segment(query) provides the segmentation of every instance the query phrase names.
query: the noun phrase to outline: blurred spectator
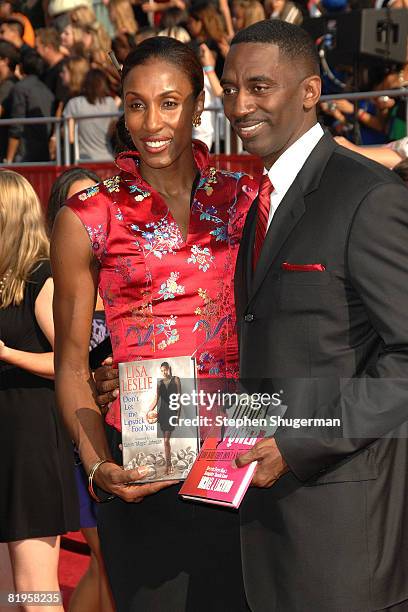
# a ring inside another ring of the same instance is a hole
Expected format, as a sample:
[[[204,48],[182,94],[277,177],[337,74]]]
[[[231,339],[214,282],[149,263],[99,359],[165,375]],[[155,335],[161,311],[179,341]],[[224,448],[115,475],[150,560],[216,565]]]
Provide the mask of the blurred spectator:
[[[82,6],[92,6],[92,0],[43,0],[45,13],[51,20],[51,25],[61,32],[66,25],[70,22],[70,12],[76,8]]]
[[[43,0],[17,0],[19,9],[21,13],[28,18],[34,30],[34,31],[39,28],[45,27],[45,16],[43,4]]]
[[[142,0],[141,9],[147,17],[149,25],[156,27],[160,27],[160,23],[163,16],[166,12],[172,8],[178,8],[182,10],[186,9],[186,0]]]
[[[408,0],[390,0],[387,5],[388,8],[397,9],[408,9]]]
[[[236,32],[257,22],[265,19],[265,12],[261,3],[256,0],[233,0],[232,7],[233,24]]]
[[[89,57],[92,68],[97,68],[105,72],[107,78],[109,83],[109,88],[112,93],[119,94],[121,86],[120,81],[120,76],[112,64],[107,53],[111,50],[111,40],[103,26],[97,22],[92,26],[87,26],[90,30],[92,41],[89,51]]]
[[[64,117],[98,115],[117,112],[117,105],[109,93],[109,88],[106,76],[101,70],[91,69],[86,75],[82,89],[83,95],[71,99],[66,106],[63,113]],[[115,122],[112,118],[97,117],[89,119],[77,121],[78,139],[78,149],[75,153],[75,158],[81,160],[90,160],[99,161],[113,158],[110,142]],[[74,120],[69,120],[70,142],[74,144],[74,136],[75,124]]]
[[[139,44],[145,40],[152,37],[157,36],[157,31],[156,29],[149,26],[145,26],[147,27],[140,28],[138,32],[136,33],[135,38],[136,44]]]
[[[20,59],[18,51],[13,45],[5,41],[0,41],[0,118],[5,119],[10,118],[10,108],[11,92],[17,80],[15,73],[15,69]],[[0,126],[0,158],[1,162],[6,158],[7,154],[8,136],[9,130],[8,126]]]
[[[95,13],[92,7],[87,5],[88,6],[79,6],[70,11],[69,14],[70,22],[74,25],[78,25],[83,26],[92,25],[97,21]]]
[[[160,24],[161,29],[158,34],[158,36],[164,36],[176,39],[180,42],[187,44],[192,40],[188,32],[183,26],[186,22],[187,18],[187,14],[184,10],[174,7],[163,14]]]
[[[102,24],[111,38],[113,38],[115,34],[114,35],[114,30],[109,14],[108,5],[109,7],[109,0],[92,0],[92,4],[96,19],[98,21]]]
[[[52,116],[54,101],[54,95],[40,79],[43,69],[43,61],[36,51],[32,50],[23,54],[21,65],[21,69],[23,77],[14,87],[10,95],[10,117],[15,119],[22,118],[47,117]],[[19,125],[17,124],[10,127],[6,159],[7,163],[16,162],[49,161],[48,142],[51,133],[51,125],[41,124]]]
[[[120,78],[115,69],[112,65],[107,54],[111,49],[111,41],[106,31],[101,24],[96,22],[92,25],[78,25],[68,24],[63,30],[61,34],[61,43],[69,55],[84,56],[93,68],[98,68],[106,72],[112,92],[117,93],[120,91]]]
[[[2,487],[0,498],[0,541],[7,542],[12,564],[15,591],[30,591],[59,592],[58,571],[60,535],[79,528],[79,515],[72,456],[72,446],[56,406],[53,381],[54,375],[53,357],[54,331],[52,310],[53,286],[49,261],[49,245],[45,230],[41,204],[33,188],[25,178],[9,169],[0,172],[0,276],[2,280],[0,294],[0,416],[3,426],[0,431],[0,480]],[[56,612],[63,612],[62,604],[53,603],[51,608]],[[41,609],[41,604],[34,604],[32,610]],[[30,606],[22,605],[19,610],[28,610]]]
[[[135,18],[132,6],[130,0],[111,0],[109,3],[109,11],[110,19],[115,29],[115,34],[127,33],[133,35],[135,35],[138,29],[138,24]]]
[[[199,125],[193,127],[193,138],[198,139],[205,143],[210,151],[214,141],[217,117],[216,108],[222,113],[222,107],[221,96],[223,91],[218,78],[215,72],[215,54],[210,50],[206,44],[203,43],[198,46],[197,52],[204,71],[204,80],[205,102],[204,110],[201,116],[201,121]]]
[[[133,36],[127,33],[123,33],[116,36],[112,41],[112,48],[119,63],[122,65],[124,61],[127,56],[136,46],[136,42]]]
[[[1,22],[0,23],[0,39],[4,40],[12,44],[19,50],[21,55],[28,51],[32,50],[32,47],[26,44],[23,39],[24,27],[21,21],[10,18]]]
[[[392,169],[402,161],[408,159],[408,136],[396,141],[391,142],[386,145],[376,146],[366,146],[356,145],[343,137],[335,137],[337,143],[366,157],[372,160],[382,164],[391,169]]]
[[[68,91],[68,99],[75,97],[80,95],[86,75],[90,68],[88,60],[83,57],[73,56],[64,60],[64,61],[61,73],[61,77],[64,85]]]
[[[408,158],[408,136],[406,136],[396,141],[389,143],[389,147],[403,159],[404,159]]]
[[[159,31],[158,36],[164,36],[168,37],[173,38],[185,44],[189,43],[191,39],[189,34],[186,29],[180,26],[172,26]]]
[[[61,74],[64,63],[64,56],[60,50],[60,37],[57,31],[53,28],[43,28],[36,31],[36,48],[37,52],[43,59],[47,67],[43,75],[42,79],[46,86],[51,90],[55,97],[55,102],[56,106],[55,111],[56,116],[61,116],[63,106],[65,105],[69,97],[69,90],[64,84]]]
[[[186,10],[176,7],[172,7],[167,10],[163,15],[160,22],[160,28],[164,29],[167,28],[171,28],[177,26],[185,27],[187,23],[188,19],[188,13]]]
[[[86,51],[90,49],[93,41],[91,32],[86,27],[79,24],[75,25],[68,23],[63,29],[60,36],[61,44],[65,51],[66,55],[71,55],[75,49],[75,53],[83,55]]]
[[[22,37],[24,42],[30,47],[34,47],[35,41],[35,36],[33,28],[27,16],[22,13],[15,11],[15,3],[11,0],[0,0],[0,21],[7,20],[16,20],[21,22],[23,26],[23,33]]]
[[[266,11],[268,15],[271,19],[278,19],[290,23],[297,25],[301,25],[303,21],[303,17],[301,9],[293,2],[290,0],[266,0],[265,5]]]
[[[387,117],[387,129],[386,131],[388,139],[392,141],[402,138],[407,134],[406,113],[406,103],[404,98],[395,98],[387,96],[388,101],[387,106],[388,110]],[[397,89],[408,86],[408,62],[397,66],[387,74],[377,89]],[[408,21],[408,11],[407,12],[406,18]]]
[[[17,78],[15,75],[15,69],[20,60],[19,52],[12,44],[0,39],[0,117],[2,114],[3,101],[6,100],[15,84],[17,82]]]
[[[229,49],[227,36],[222,17],[213,4],[207,3],[190,10],[187,26],[192,39],[200,43],[205,43],[216,55],[216,59],[215,70],[218,78],[221,78],[224,64],[224,59]]]
[[[69,612],[114,612],[114,608],[101,550],[96,524],[96,504],[89,495],[87,484],[87,477],[77,452],[75,452],[75,472],[80,508],[80,521],[81,531],[91,551],[90,562],[87,570],[76,587],[70,599]],[[75,193],[98,184],[102,180],[91,170],[79,167],[74,167],[66,170],[58,176],[52,187],[47,208],[47,228],[50,235],[57,214],[67,199],[72,197]],[[98,296],[93,319],[90,343],[90,349],[95,347],[108,336],[102,299]]]

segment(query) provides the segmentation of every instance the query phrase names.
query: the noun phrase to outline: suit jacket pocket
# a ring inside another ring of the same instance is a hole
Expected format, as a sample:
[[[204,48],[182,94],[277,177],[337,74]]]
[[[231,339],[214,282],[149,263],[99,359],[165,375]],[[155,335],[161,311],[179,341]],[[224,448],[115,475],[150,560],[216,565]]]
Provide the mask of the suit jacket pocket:
[[[356,482],[376,479],[378,476],[378,468],[375,457],[375,452],[371,449],[367,449],[362,451],[352,458],[342,463],[336,467],[321,473],[305,483],[305,486],[315,486],[335,483],[352,482]]]
[[[279,278],[280,284],[279,301],[280,309],[286,311],[296,311],[300,312],[304,311],[310,313],[320,310],[320,307],[327,301],[327,297],[330,293],[330,288],[332,280],[331,273],[327,271],[318,271],[300,272],[288,271],[281,273]]]

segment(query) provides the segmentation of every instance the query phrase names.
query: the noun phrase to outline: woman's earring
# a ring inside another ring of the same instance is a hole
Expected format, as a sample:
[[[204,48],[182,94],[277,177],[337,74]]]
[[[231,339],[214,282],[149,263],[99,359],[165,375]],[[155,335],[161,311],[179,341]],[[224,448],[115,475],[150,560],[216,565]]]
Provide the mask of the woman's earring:
[[[201,116],[197,114],[197,115],[194,116],[192,122],[193,127],[197,128],[198,127],[201,125]]]

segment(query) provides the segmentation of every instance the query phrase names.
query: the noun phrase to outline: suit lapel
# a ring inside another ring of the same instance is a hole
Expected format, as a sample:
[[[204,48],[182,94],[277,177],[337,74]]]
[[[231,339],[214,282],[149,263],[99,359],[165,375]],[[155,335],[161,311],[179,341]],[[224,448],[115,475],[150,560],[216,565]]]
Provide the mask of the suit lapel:
[[[324,170],[331,155],[337,145],[330,134],[326,133],[318,143],[306,161],[303,167],[280,204],[268,229],[252,283],[249,269],[246,275],[250,282],[250,288],[247,294],[249,303],[259,289],[269,269],[278,255],[282,247],[305,212],[305,202],[304,197],[318,188]],[[255,220],[250,224],[253,226],[252,243],[248,246],[252,247],[255,229]],[[247,258],[252,266],[252,250]]]
[[[305,212],[305,208],[303,195],[296,180],[295,180],[280,204],[268,229],[253,279],[249,298],[257,292],[270,266],[273,262],[281,248],[299,220]]]
[[[235,299],[237,312],[240,312],[246,306],[252,282],[252,251],[256,225],[257,199],[255,199],[251,206],[246,219],[236,263],[235,276]]]

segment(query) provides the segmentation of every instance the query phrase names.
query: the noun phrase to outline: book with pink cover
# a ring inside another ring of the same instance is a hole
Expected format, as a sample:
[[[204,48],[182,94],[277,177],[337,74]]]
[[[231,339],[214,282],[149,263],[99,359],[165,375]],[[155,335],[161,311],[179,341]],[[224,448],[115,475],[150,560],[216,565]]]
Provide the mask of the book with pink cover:
[[[208,437],[204,442],[198,457],[194,463],[187,478],[180,491],[181,497],[229,507],[238,508],[246,491],[249,486],[257,464],[254,462],[242,468],[236,468],[231,464],[238,454],[242,454],[250,450],[262,436],[241,438],[227,437],[221,440],[216,437]]]
[[[233,462],[238,455],[246,453],[262,438],[273,436],[277,428],[276,419],[285,413],[287,407],[280,402],[280,398],[277,403],[259,404],[259,394],[252,395],[242,394],[239,398],[237,404],[230,410],[225,410],[225,415],[205,440],[197,457],[180,491],[182,498],[235,508],[238,508],[250,484],[257,465],[256,460],[245,467],[239,468],[234,467]]]

